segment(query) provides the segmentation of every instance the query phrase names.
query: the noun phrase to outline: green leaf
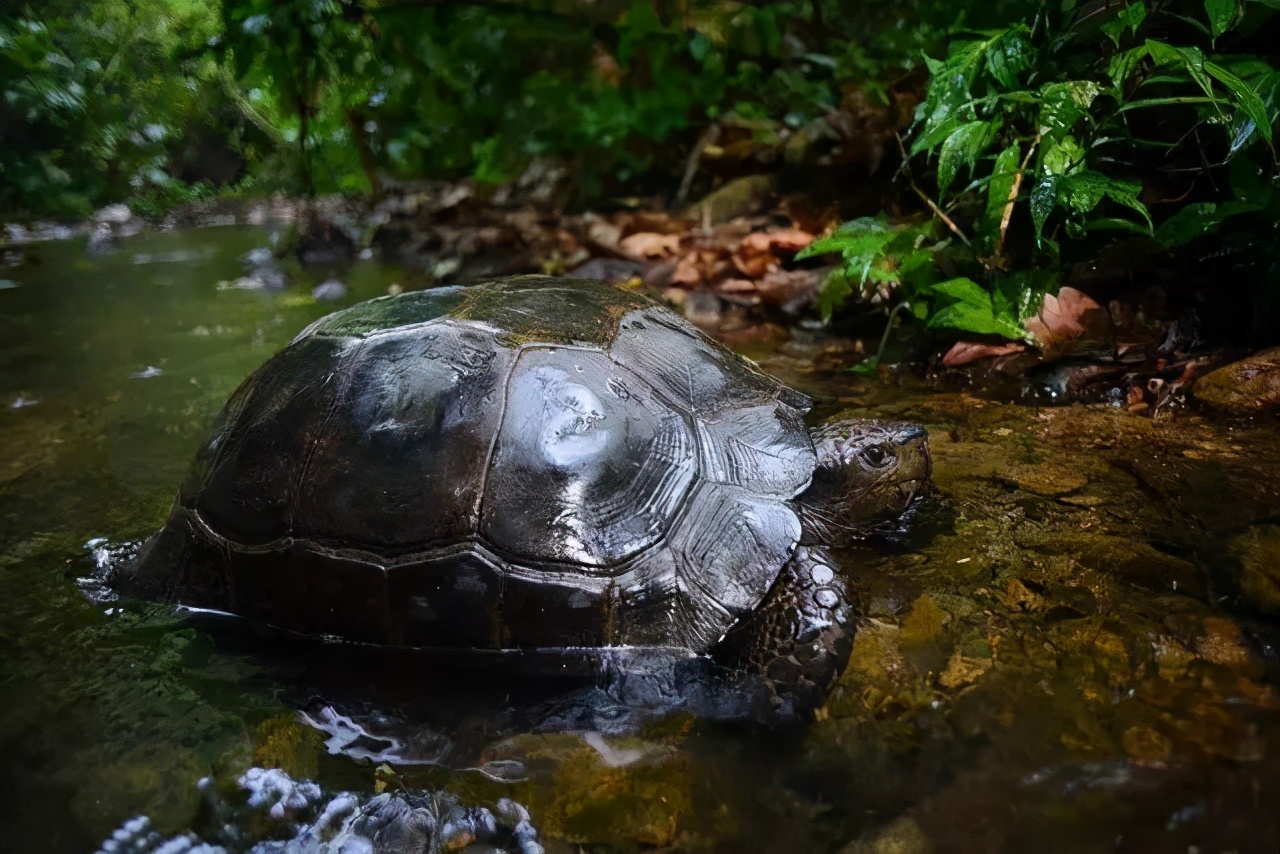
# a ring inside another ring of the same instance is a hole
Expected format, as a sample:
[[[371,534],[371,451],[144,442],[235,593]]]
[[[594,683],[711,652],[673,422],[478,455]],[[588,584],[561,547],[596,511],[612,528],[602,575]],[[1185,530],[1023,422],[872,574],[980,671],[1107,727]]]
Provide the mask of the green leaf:
[[[1215,39],[1231,28],[1236,19],[1239,12],[1238,0],[1205,0],[1204,4],[1210,26],[1211,35]]]
[[[997,156],[988,188],[986,211],[984,219],[987,228],[994,233],[999,227],[1001,221],[1019,170],[1021,151],[1020,144],[1016,142],[1006,148]]]
[[[936,312],[927,324],[931,328],[947,328],[979,334],[992,334],[1015,339],[1023,338],[1025,333],[1015,317],[1008,314],[997,313],[994,307],[991,294],[971,279],[960,277],[936,284],[931,289],[933,293],[953,301]]]
[[[998,119],[991,121],[973,121],[960,126],[943,142],[939,153],[938,170],[939,197],[943,196],[953,181],[961,165],[967,165],[972,169],[977,160],[994,139],[999,129],[1000,123]]]
[[[1038,126],[1043,136],[1050,139],[1056,138],[1069,133],[1078,121],[1084,116],[1101,90],[1099,85],[1092,81],[1071,81],[1047,84],[1040,89],[1041,107],[1038,119]]]
[[[1037,55],[1034,45],[1030,42],[1031,34],[1025,23],[1018,23],[991,39],[988,43],[984,54],[985,66],[991,77],[1005,89],[1016,89],[1019,85],[1018,79],[1021,74],[1035,64]]]
[[[879,356],[876,354],[871,354],[859,362],[849,368],[849,372],[859,374],[870,374],[875,372],[879,362]]]
[[[1118,48],[1123,30],[1129,28],[1130,34],[1134,34],[1145,18],[1147,11],[1145,3],[1136,0],[1119,8],[1116,18],[1106,23],[1102,24],[1100,28]]]
[[[1235,200],[1230,202],[1220,203],[1205,202],[1187,205],[1163,223],[1155,232],[1155,239],[1166,248],[1176,248],[1218,230],[1224,221],[1231,217],[1243,214],[1252,213],[1265,209],[1265,205],[1243,200]]]
[[[1044,224],[1047,220],[1057,202],[1057,196],[1059,177],[1055,175],[1047,175],[1036,183],[1030,194],[1030,208],[1039,244]]]
[[[819,287],[817,297],[817,302],[823,321],[829,321],[835,310],[841,306],[853,292],[853,288],[850,277],[845,270],[835,270],[825,278]]]
[[[1271,123],[1265,106],[1259,94],[1246,82],[1225,68],[1213,62],[1205,62],[1203,67],[1207,73],[1227,88],[1242,111],[1254,122],[1266,141],[1271,142]]]
[[[1073,136],[1067,136],[1046,146],[1041,151],[1040,165],[1043,172],[1048,175],[1063,175],[1079,169],[1084,162],[1086,153],[1083,148]]]
[[[1205,70],[1203,53],[1198,47],[1176,47],[1154,40],[1147,40],[1146,45],[1150,56],[1156,65],[1181,65],[1210,99],[1214,97],[1210,79]]]
[[[1146,44],[1119,53],[1113,56],[1108,63],[1107,73],[1118,93],[1122,92],[1125,84],[1141,62],[1150,54]]]
[[[1104,197],[1140,213],[1146,223],[1149,234],[1152,225],[1150,215],[1145,206],[1138,198],[1141,188],[1140,182],[1129,182],[1113,178],[1092,170],[1084,169],[1061,177],[1058,185],[1057,202],[1075,214],[1090,213]]]

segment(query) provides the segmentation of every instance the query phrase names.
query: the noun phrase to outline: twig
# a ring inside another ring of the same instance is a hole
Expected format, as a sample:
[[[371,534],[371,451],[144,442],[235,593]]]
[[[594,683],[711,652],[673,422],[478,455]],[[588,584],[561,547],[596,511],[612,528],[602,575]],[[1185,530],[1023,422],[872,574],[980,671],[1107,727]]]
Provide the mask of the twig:
[[[970,241],[960,228],[917,186],[913,180],[909,178],[910,185],[913,190],[926,204],[931,210],[967,247],[971,246]]]
[[[993,260],[998,261],[1001,257],[1014,207],[1019,194],[1021,185],[1031,158],[1038,144],[1039,136],[1037,136],[1024,157],[1012,184],[1002,214],[998,238],[994,253]]]
[[[697,172],[704,149],[718,140],[721,130],[719,125],[712,123],[704,132],[689,155],[681,182],[675,197],[673,206],[677,211],[684,207],[688,197],[692,182]]]
[[[915,182],[908,165],[908,157],[900,135],[895,135],[902,158],[902,166],[901,171],[906,177],[910,187],[931,210],[967,247],[971,246],[969,239],[950,217],[946,215],[928,195],[923,192]]]

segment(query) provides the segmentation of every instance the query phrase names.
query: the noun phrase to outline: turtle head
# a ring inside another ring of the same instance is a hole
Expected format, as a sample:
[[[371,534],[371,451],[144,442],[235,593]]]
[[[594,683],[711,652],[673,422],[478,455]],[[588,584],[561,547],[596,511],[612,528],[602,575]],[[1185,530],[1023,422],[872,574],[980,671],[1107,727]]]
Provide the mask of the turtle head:
[[[811,430],[818,462],[810,487],[799,497],[806,544],[839,546],[866,535],[900,533],[928,487],[931,468],[926,429],[910,423],[851,418],[834,418]]]

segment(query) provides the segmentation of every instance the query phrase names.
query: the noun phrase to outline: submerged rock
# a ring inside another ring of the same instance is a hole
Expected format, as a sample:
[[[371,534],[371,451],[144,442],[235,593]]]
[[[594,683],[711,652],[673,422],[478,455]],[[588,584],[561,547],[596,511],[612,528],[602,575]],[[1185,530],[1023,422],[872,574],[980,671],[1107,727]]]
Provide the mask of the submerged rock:
[[[1228,551],[1239,560],[1240,569],[1237,581],[1243,601],[1253,609],[1275,616],[1280,616],[1280,526],[1265,524],[1252,527],[1228,543]]]

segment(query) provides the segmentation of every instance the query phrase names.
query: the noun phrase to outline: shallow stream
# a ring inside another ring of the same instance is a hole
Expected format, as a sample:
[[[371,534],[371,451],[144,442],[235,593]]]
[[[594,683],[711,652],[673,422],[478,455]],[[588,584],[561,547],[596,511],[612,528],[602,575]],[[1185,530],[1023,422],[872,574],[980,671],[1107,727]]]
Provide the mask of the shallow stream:
[[[1188,413],[1156,421],[1105,407],[1028,408],[908,380],[868,379],[825,368],[821,343],[795,341],[759,358],[765,367],[816,397],[824,412],[846,407],[925,424],[931,431],[937,493],[906,543],[844,553],[863,613],[850,665],[816,722],[789,731],[671,719],[624,738],[523,732],[504,716],[507,686],[465,686],[412,667],[213,632],[160,606],[96,602],[83,591],[98,545],[140,539],[156,529],[210,421],[240,380],[313,320],[333,309],[413,283],[402,271],[367,261],[339,271],[350,292],[338,303],[317,303],[310,289],[331,271],[313,271],[279,294],[224,287],[243,273],[239,257],[265,241],[265,231],[235,227],[138,236],[106,256],[89,256],[80,242],[35,244],[24,264],[0,275],[0,536],[0,850],[88,853],[130,816],[145,814],[166,834],[198,827],[201,778],[232,779],[251,765],[280,767],[332,790],[374,791],[379,761],[327,749],[324,736],[302,721],[340,702],[400,735],[442,764],[395,766],[406,786],[444,788],[476,804],[509,796],[528,806],[547,851],[1006,852],[1276,852],[1280,840],[1280,425],[1206,420]]]

